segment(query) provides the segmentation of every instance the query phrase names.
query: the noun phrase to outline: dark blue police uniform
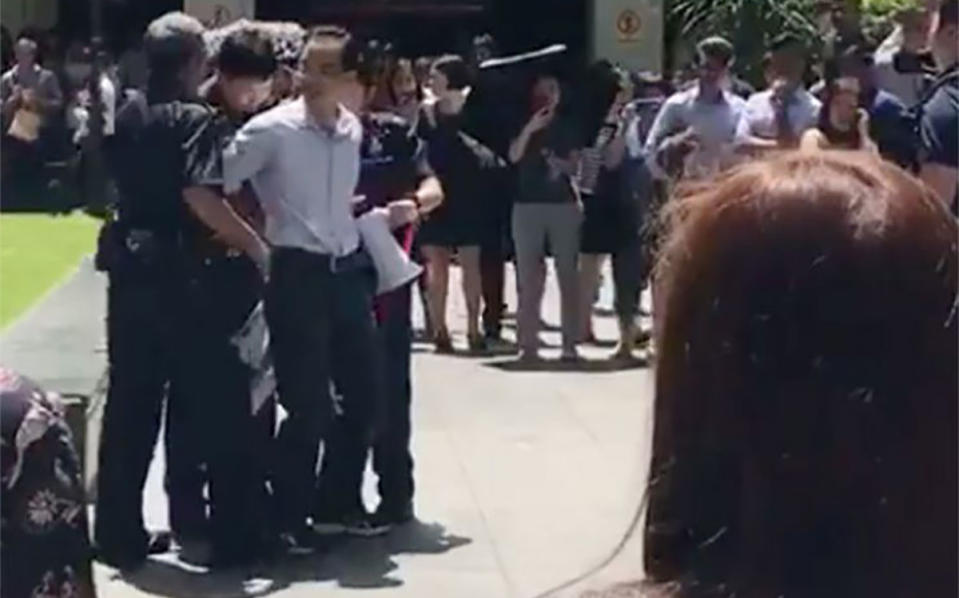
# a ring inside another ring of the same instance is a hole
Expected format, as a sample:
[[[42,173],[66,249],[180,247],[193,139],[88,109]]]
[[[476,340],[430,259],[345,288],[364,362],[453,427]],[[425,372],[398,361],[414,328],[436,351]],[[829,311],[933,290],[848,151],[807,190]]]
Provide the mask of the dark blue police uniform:
[[[133,96],[118,112],[112,164],[119,192],[117,219],[102,232],[97,263],[109,273],[108,316],[109,385],[99,455],[99,480],[95,538],[103,560],[119,565],[135,565],[145,557],[148,539],[142,519],[142,490],[155,445],[165,398],[169,409],[191,413],[193,421],[204,422],[203,442],[192,447],[207,465],[211,504],[209,525],[216,557],[225,565],[249,559],[257,534],[247,515],[257,508],[250,478],[248,447],[251,427],[248,375],[229,339],[242,325],[257,293],[251,291],[240,301],[236,296],[259,285],[255,266],[243,257],[211,268],[213,256],[202,252],[198,234],[200,227],[182,198],[184,188],[216,183],[221,175],[222,123],[208,106],[191,99]]]

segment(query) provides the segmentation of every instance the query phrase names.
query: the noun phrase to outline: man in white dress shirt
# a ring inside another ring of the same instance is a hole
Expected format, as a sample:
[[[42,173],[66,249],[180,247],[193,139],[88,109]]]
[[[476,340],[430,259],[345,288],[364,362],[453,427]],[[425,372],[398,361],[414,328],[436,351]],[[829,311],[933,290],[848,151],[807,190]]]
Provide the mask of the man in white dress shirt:
[[[736,137],[738,146],[745,151],[751,152],[798,147],[799,139],[806,130],[817,125],[821,103],[803,87],[803,77],[806,66],[806,53],[801,41],[785,33],[771,45],[771,66],[773,82],[769,89],[755,94],[747,101],[744,115],[739,124]]]
[[[724,85],[735,57],[732,43],[721,37],[711,37],[700,42],[697,47],[699,72],[697,84],[668,98],[655,119],[646,141],[646,152],[652,172],[661,178],[665,171],[677,170],[680,176],[698,178],[714,174],[733,163],[735,134],[745,106],[744,100],[726,90]]]
[[[343,87],[355,78],[363,57],[360,46],[345,30],[322,26],[311,31],[302,55],[303,96],[250,119],[224,153],[224,188],[230,194],[249,179],[262,205],[266,218],[265,235],[273,249],[266,295],[266,312],[270,329],[280,401],[288,415],[280,429],[277,441],[274,486],[281,539],[290,553],[310,552],[307,519],[314,488],[319,441],[329,433],[359,435],[368,440],[379,388],[372,307],[375,276],[370,259],[361,248],[357,225],[353,217],[352,201],[359,174],[362,127],[358,118],[339,103]],[[336,351],[350,370],[338,372],[338,389],[343,395],[344,425],[332,427],[331,354]],[[344,457],[364,459],[369,441],[349,444],[360,454]]]

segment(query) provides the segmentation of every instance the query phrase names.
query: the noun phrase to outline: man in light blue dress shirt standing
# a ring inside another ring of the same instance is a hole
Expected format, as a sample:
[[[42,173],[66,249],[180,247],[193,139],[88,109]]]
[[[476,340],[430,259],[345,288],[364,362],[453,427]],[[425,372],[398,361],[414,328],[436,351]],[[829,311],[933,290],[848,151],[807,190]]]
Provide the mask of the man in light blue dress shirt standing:
[[[319,441],[331,434],[348,434],[365,440],[349,444],[358,454],[341,456],[346,459],[365,459],[375,410],[378,404],[379,382],[372,304],[376,277],[369,258],[362,248],[351,204],[359,174],[362,127],[358,118],[338,102],[344,86],[354,80],[363,58],[361,47],[344,29],[321,26],[310,33],[302,55],[303,96],[252,118],[239,132],[224,154],[224,187],[229,194],[250,180],[265,214],[265,237],[273,248],[266,301],[280,401],[288,415],[281,426],[277,440],[274,485],[280,536],[286,550],[295,553],[310,552],[307,517],[314,487]],[[343,394],[343,426],[330,427],[334,404],[330,393],[331,355],[336,351],[347,371],[337,371],[338,390]]]

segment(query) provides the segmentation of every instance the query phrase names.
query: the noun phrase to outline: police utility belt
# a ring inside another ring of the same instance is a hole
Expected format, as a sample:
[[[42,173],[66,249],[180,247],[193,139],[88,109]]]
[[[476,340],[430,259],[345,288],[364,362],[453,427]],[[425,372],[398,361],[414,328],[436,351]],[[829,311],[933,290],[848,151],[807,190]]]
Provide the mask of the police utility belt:
[[[163,231],[126,225],[121,221],[113,221],[105,224],[100,230],[95,264],[99,271],[114,273],[160,269],[181,266],[211,265],[224,260],[243,257],[243,253],[232,249],[224,249],[216,251],[207,251],[198,246],[195,236],[186,231]]]

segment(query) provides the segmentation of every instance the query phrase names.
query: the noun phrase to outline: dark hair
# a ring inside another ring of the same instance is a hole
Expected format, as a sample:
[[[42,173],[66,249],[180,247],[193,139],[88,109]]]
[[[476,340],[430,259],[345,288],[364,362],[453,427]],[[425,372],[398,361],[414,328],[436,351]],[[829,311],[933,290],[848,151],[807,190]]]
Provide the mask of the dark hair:
[[[490,58],[495,57],[498,52],[498,47],[495,39],[490,33],[486,33],[474,37],[471,49],[471,60],[478,63],[474,66],[479,66],[479,58],[486,54]]]
[[[840,80],[844,78],[838,74],[827,78],[824,85],[822,101],[816,126],[829,142],[830,146],[836,149],[860,149],[862,145],[862,140],[858,126],[853,126],[848,130],[844,131],[838,129],[834,126],[830,117],[832,103],[839,91]]]
[[[303,49],[301,60],[305,58],[311,46],[316,43],[323,41],[334,41],[342,47],[341,62],[344,72],[358,71],[361,65],[364,48],[364,44],[355,38],[344,28],[333,25],[320,25],[310,29],[307,35]]]
[[[175,94],[184,91],[175,88],[181,85],[180,76],[184,69],[195,59],[205,57],[205,45],[203,39],[204,27],[197,19],[182,12],[169,12],[157,18],[148,25],[144,37],[144,47],[150,72],[148,87],[152,94]]]
[[[959,262],[957,222],[930,189],[898,167],[863,152],[794,152],[746,164],[674,198],[655,280],[657,364],[652,457],[644,549],[647,572],[655,579],[697,581],[700,595],[779,596],[956,596],[957,460],[957,293]]]
[[[939,9],[939,27],[959,24],[959,1],[955,0],[943,0]]]
[[[805,42],[800,38],[794,34],[786,32],[775,37],[772,41],[769,48],[771,52],[794,51],[804,56],[807,51]]]
[[[398,104],[399,99],[396,95],[394,87],[394,83],[398,74],[402,71],[408,71],[413,77],[415,82],[415,70],[412,61],[408,58],[400,58],[393,62],[385,80],[385,84],[387,87],[387,93],[389,100],[393,106]],[[416,100],[421,102],[423,93],[419,85],[416,85]]]
[[[432,68],[442,73],[447,79],[450,90],[461,90],[470,85],[469,74],[468,68],[465,62],[460,56],[454,55],[445,55],[436,60],[433,64]]]
[[[724,65],[728,66],[732,64],[734,56],[734,47],[729,41],[720,36],[713,36],[700,41],[697,45],[697,58],[701,61],[706,58],[714,58],[722,61]]]
[[[643,71],[639,72],[632,72],[630,75],[637,96],[649,89],[657,89],[665,96],[671,95],[674,91],[669,79],[658,73],[650,71]]]
[[[223,40],[216,58],[217,69],[228,77],[250,77],[260,79],[266,79],[274,73],[277,67],[277,62],[272,41],[268,35],[253,29],[246,29],[233,32]]]

